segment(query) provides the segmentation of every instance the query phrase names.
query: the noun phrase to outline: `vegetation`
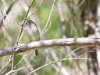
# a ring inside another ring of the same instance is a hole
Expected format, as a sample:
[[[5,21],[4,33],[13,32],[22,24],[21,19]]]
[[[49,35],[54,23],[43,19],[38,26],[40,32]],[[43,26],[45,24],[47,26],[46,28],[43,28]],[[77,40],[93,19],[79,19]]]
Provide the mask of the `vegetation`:
[[[22,30],[22,26],[21,26],[25,20],[25,19],[29,19],[35,22],[40,28],[41,40],[48,40],[66,38],[79,38],[86,37],[86,38],[90,37],[95,38],[99,38],[99,25],[99,17],[96,17],[100,15],[97,13],[97,9],[99,1],[99,0],[50,0],[1,0],[0,3],[0,49],[8,47],[17,45],[18,44],[22,44],[29,43],[29,39],[23,29],[23,32],[19,31]],[[94,75],[99,75],[98,72],[99,57],[97,61],[97,54],[98,52],[96,47],[82,46],[54,46],[56,47],[43,48],[39,49],[39,56],[35,56],[34,51],[34,50],[17,54],[4,56],[0,58],[1,62],[0,63],[0,74],[3,75]],[[18,39],[20,35],[20,40],[18,40]],[[20,32],[22,36],[21,38],[20,34]]]

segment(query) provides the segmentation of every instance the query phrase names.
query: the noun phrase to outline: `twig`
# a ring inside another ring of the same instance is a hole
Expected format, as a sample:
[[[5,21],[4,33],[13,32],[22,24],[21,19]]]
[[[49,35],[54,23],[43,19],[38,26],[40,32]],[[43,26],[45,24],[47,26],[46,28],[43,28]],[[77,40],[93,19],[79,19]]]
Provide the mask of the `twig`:
[[[45,0],[42,1],[42,2],[37,9],[35,9],[33,13],[27,17],[27,19],[31,16],[41,7]]]
[[[86,1],[84,0],[80,1],[82,0],[80,0],[78,7],[82,6],[82,4]]]
[[[20,40],[23,34],[23,25],[20,29],[20,31],[16,42],[16,46],[12,49],[15,49],[13,50],[13,54],[12,65],[12,69],[14,69],[14,61],[15,51],[19,48],[17,48]],[[32,0],[32,1],[29,6],[29,9],[28,9],[26,14],[24,18],[24,20],[22,24],[24,24],[25,21],[28,15],[30,9],[34,1],[35,0]]]
[[[34,70],[28,74],[26,75],[30,75],[30,74],[35,72],[39,70],[40,69],[41,69],[49,65],[59,62],[72,59],[75,60],[77,60],[77,58],[68,58],[66,59],[56,60],[56,61],[48,63]],[[80,58],[78,59],[84,60],[86,58]],[[70,75],[67,73],[66,71],[66,75]],[[89,59],[89,58],[88,57],[88,59]]]
[[[51,15],[54,7],[55,0],[53,0],[52,8],[51,9],[48,19],[44,28],[43,31],[44,32],[47,27],[50,20]]]
[[[6,68],[4,67],[8,67],[7,66],[12,60],[13,59],[9,59],[8,63],[6,59],[6,64],[2,66],[2,68],[0,70],[0,74],[2,74],[2,71]]]
[[[11,38],[7,32],[4,27],[3,21],[5,20],[7,16],[5,15],[8,15],[11,10],[13,6],[17,0],[16,0],[14,1],[13,1],[6,12],[3,16],[3,17],[0,22],[0,29],[2,26],[3,34],[4,32],[4,37],[6,41],[7,46],[8,46],[7,41],[7,36],[11,42],[12,41]],[[2,1],[3,5],[5,5],[3,0]]]
[[[20,31],[16,42],[16,46],[18,44],[20,39],[21,39],[21,37],[23,30],[23,25],[20,29]],[[29,9],[27,11],[26,16],[25,14],[24,20],[22,24],[24,24],[25,21],[28,15],[30,9],[34,1],[35,0],[32,0],[31,4],[29,5]]]
[[[11,10],[13,6],[17,0],[14,0],[10,5],[8,9],[4,15],[1,21],[0,22],[0,28],[2,28],[4,35],[4,37],[6,41],[7,46],[8,46],[7,41],[7,37],[9,37],[9,36],[6,30],[5,30],[3,21],[4,21]],[[2,0],[3,4],[5,3],[3,2]],[[12,62],[13,62],[13,61],[12,60]]]
[[[71,17],[72,21],[72,25],[76,28],[74,28],[77,32],[80,37],[81,35],[80,31],[79,31],[77,26],[76,23],[76,19],[79,20],[77,16],[74,11],[74,10],[71,6],[69,0],[65,0],[65,2],[67,5],[69,9],[72,16]]]
[[[80,59],[81,60],[85,60],[87,58],[66,58],[68,59],[63,59],[54,61],[46,64],[34,70],[27,75],[31,75],[29,74],[33,73],[49,65],[59,62],[67,60],[73,60],[71,59],[75,60]],[[29,68],[33,66],[34,66],[33,64],[32,66],[24,67],[20,68],[16,70],[11,71],[5,74],[6,75],[10,75],[15,72],[25,69]],[[89,59],[88,57],[87,59]],[[67,74],[66,73],[66,75],[67,75]],[[68,73],[68,75],[69,75],[69,74]]]

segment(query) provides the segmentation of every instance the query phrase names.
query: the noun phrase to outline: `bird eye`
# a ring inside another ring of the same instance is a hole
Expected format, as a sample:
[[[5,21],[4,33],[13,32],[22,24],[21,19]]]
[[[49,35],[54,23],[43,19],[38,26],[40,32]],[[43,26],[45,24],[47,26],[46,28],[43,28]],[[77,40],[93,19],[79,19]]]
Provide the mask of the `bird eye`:
[[[26,21],[26,26],[28,24]]]

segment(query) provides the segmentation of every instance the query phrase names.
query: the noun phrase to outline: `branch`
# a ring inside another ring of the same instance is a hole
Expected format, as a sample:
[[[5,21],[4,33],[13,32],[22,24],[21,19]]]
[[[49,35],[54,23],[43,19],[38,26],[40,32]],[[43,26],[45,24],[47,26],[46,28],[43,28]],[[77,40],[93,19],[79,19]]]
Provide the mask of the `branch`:
[[[60,46],[100,46],[100,38],[68,38],[66,39],[60,39],[46,40],[41,40],[36,42],[32,42],[27,44],[18,44],[18,46],[16,50],[18,50],[14,52],[17,54],[18,53],[29,51],[31,50],[29,49],[35,49],[33,50],[47,47]],[[14,51],[15,46],[11,46],[13,47],[3,48],[5,49],[0,49],[0,58],[2,56],[9,55],[13,54],[13,49]]]
[[[25,21],[27,17],[31,7],[34,1],[35,0],[32,0],[32,1],[28,7],[29,7],[27,11],[22,24],[24,24]],[[17,39],[16,44],[16,46],[19,42],[19,41],[21,38],[23,30],[23,25],[20,29],[20,32]]]
[[[33,13],[26,18],[27,19],[31,16],[41,7],[45,0],[43,0],[40,4],[38,8],[35,9]]]

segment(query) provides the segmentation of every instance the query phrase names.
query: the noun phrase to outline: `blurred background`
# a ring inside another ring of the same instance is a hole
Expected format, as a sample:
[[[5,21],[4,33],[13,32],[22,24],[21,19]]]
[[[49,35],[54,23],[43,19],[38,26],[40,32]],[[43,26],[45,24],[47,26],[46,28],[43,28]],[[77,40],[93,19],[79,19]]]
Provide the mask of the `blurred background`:
[[[29,11],[28,16],[27,18],[30,19],[36,23],[40,28],[40,34],[44,37],[41,37],[41,40],[57,39],[64,38],[79,38],[83,37],[90,38],[99,38],[100,36],[100,20],[99,22],[100,14],[100,9],[99,4],[100,6],[100,0],[0,0],[0,49],[16,45],[16,41],[20,32],[21,25],[23,21],[28,9],[29,9],[29,5],[32,3],[32,5]],[[16,54],[14,60],[14,70],[12,70],[12,55],[8,55],[6,56],[0,57],[0,75],[99,75],[100,52],[99,47],[78,46],[59,46],[61,47],[55,46],[57,47],[52,47],[39,49],[39,56],[35,56],[34,51],[30,51],[22,53]],[[28,37],[27,37],[25,31],[19,43],[20,44],[28,43],[29,41]]]

